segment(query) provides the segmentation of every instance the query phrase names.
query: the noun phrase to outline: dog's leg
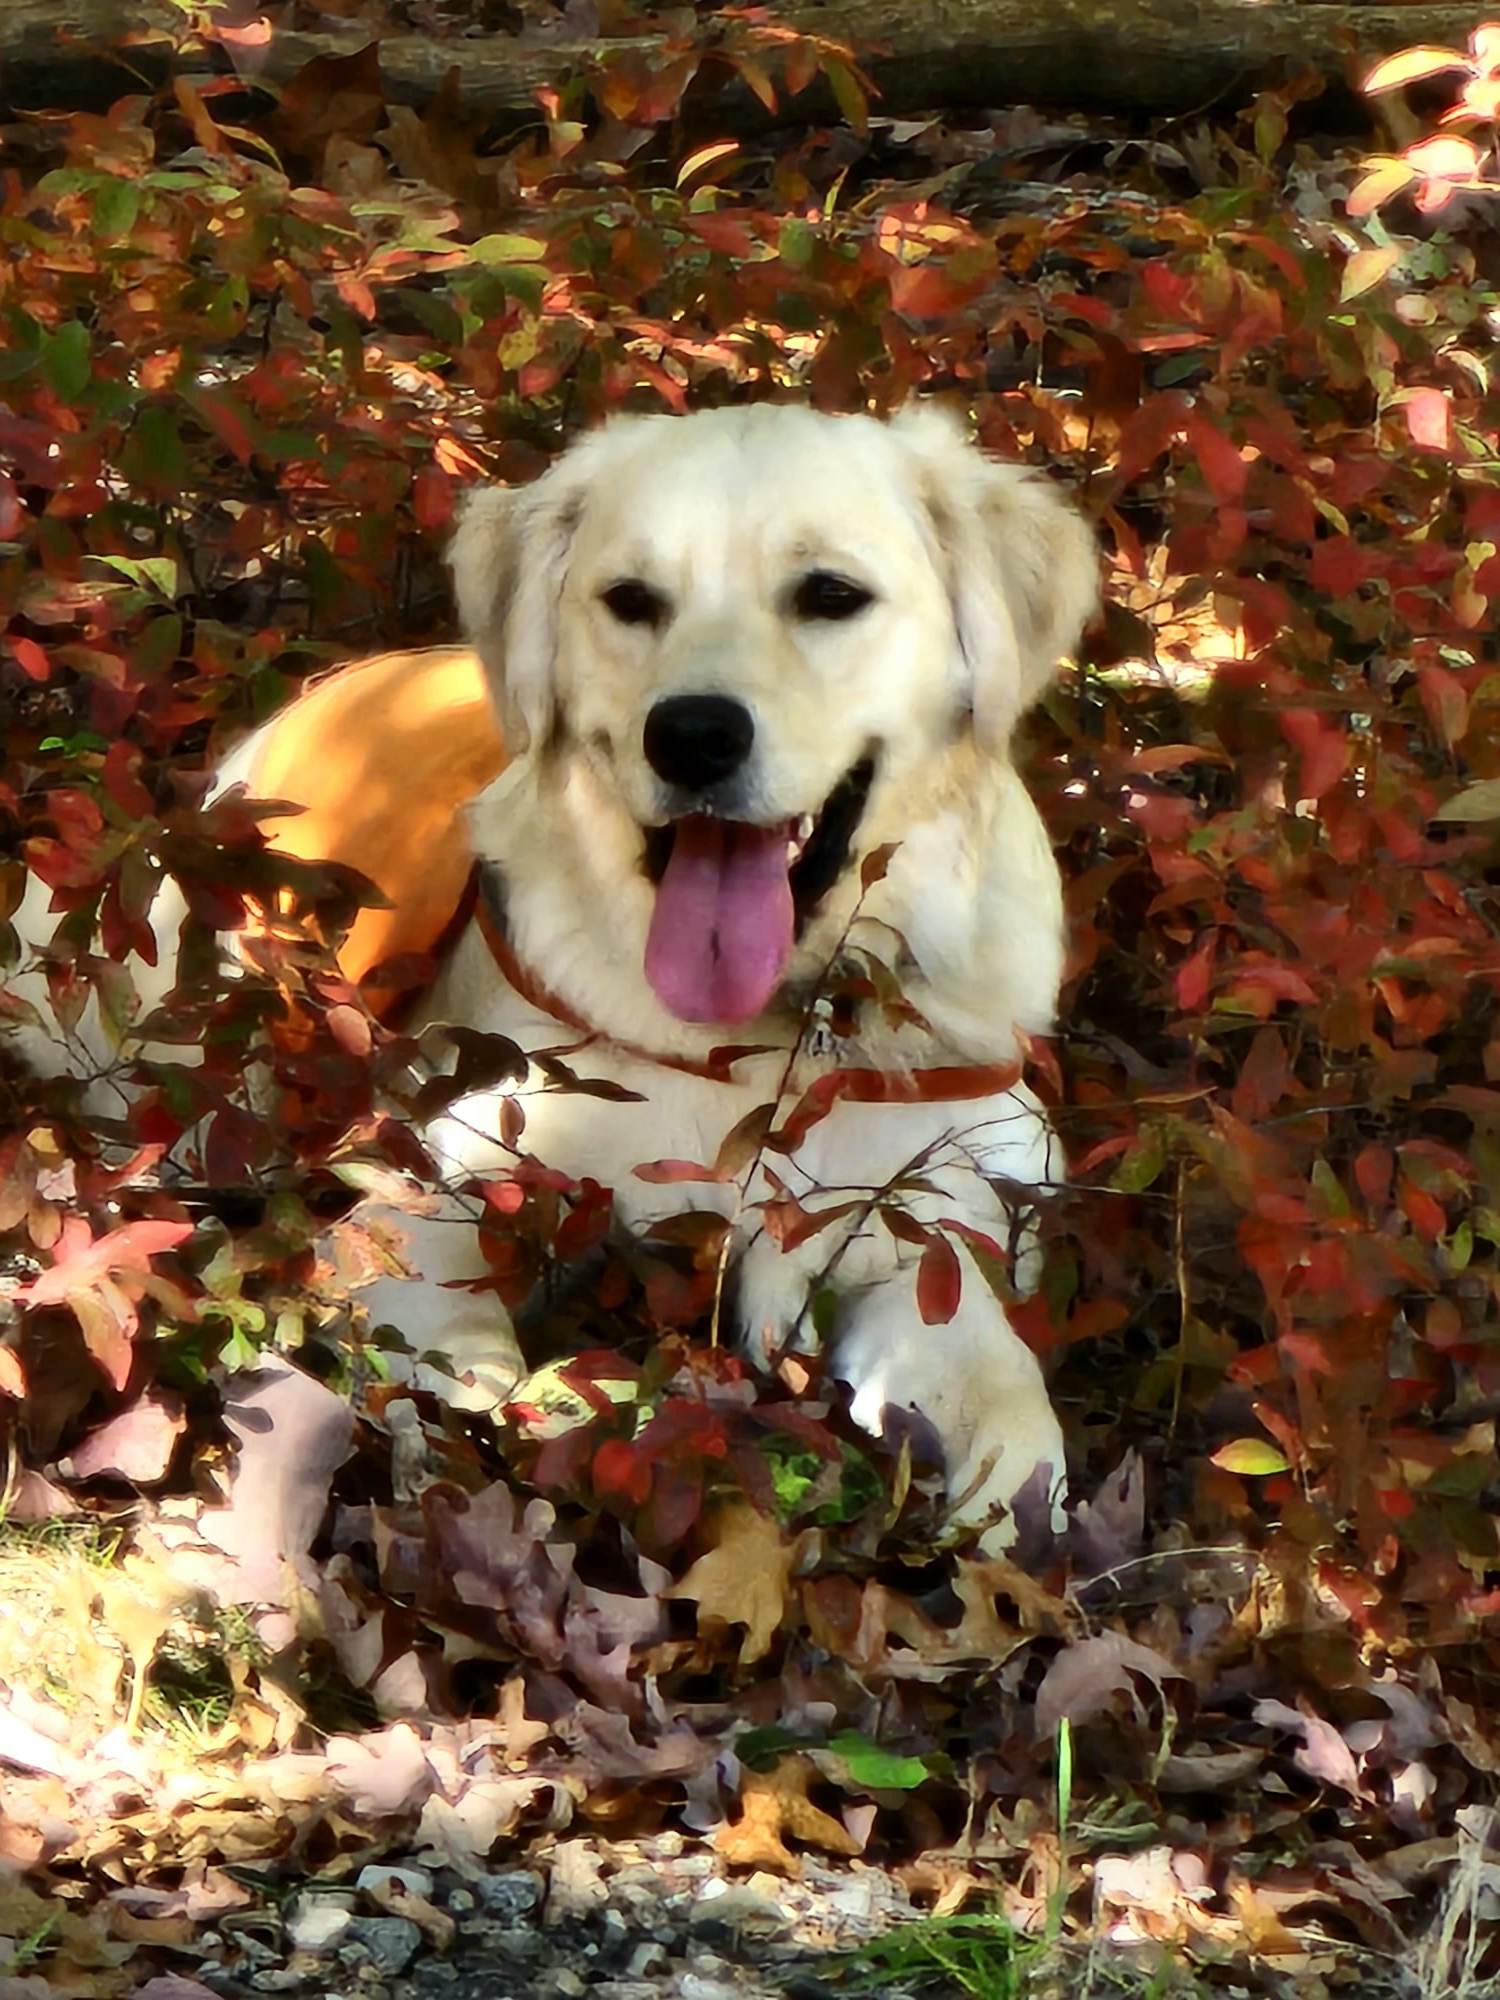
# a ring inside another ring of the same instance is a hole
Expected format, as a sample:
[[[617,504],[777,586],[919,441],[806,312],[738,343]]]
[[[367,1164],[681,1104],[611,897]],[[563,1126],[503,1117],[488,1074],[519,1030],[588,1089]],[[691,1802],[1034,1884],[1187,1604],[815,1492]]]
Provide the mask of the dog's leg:
[[[490,1413],[505,1402],[526,1368],[509,1314],[493,1293],[468,1291],[465,1283],[488,1276],[471,1212],[457,1201],[445,1198],[439,1212],[419,1217],[374,1206],[362,1211],[362,1219],[400,1236],[411,1277],[381,1277],[357,1293],[372,1326],[389,1325],[401,1335],[409,1352],[398,1371],[456,1408]]]
[[[865,1430],[881,1435],[890,1415],[922,1419],[936,1435],[943,1453],[949,1492],[956,1504],[956,1519],[967,1525],[989,1523],[981,1543],[992,1554],[1012,1545],[1017,1527],[1009,1512],[996,1518],[1043,1467],[1055,1531],[1062,1528],[1061,1496],[1065,1466],[1063,1439],[1037,1358],[1009,1325],[1001,1306],[965,1252],[959,1251],[964,1283],[957,1311],[946,1325],[924,1325],[917,1305],[914,1266],[843,1299],[833,1349],[831,1371],[853,1389],[852,1414]]]

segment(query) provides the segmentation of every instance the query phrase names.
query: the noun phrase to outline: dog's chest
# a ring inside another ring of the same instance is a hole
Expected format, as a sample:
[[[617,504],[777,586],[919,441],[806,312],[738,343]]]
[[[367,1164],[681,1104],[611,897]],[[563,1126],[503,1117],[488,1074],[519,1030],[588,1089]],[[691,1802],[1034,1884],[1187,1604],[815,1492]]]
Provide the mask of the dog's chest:
[[[527,1075],[515,1085],[473,1092],[429,1128],[426,1137],[449,1175],[493,1177],[527,1154],[575,1180],[591,1179],[613,1189],[617,1214],[627,1227],[638,1228],[693,1207],[732,1215],[783,1191],[814,1208],[873,1196],[932,1213],[935,1206],[979,1228],[994,1229],[1004,1216],[993,1179],[1033,1186],[1050,1178],[1050,1139],[1041,1108],[1025,1086],[956,1097],[868,1102],[821,1095],[816,1085],[833,1070],[821,1049],[791,1065],[784,1049],[743,1056],[720,1079],[605,1040],[579,1037],[497,978],[488,989],[482,1027],[513,1041],[531,1060]],[[577,1088],[548,1075],[535,1058],[540,1051],[559,1056],[577,1079]],[[507,1097],[525,1119],[518,1134]]]

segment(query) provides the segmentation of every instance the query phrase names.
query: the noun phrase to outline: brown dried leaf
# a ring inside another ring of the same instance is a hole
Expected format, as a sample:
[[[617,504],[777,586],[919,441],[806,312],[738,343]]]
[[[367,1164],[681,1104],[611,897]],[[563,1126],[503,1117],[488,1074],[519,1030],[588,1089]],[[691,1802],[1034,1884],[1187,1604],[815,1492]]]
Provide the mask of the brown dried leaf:
[[[1180,1668],[1162,1654],[1118,1632],[1106,1632],[1066,1647],[1053,1661],[1038,1690],[1033,1714],[1039,1737],[1049,1737],[1064,1718],[1077,1726],[1103,1711],[1121,1690],[1134,1693],[1131,1675],[1142,1674],[1160,1690],[1164,1679],[1185,1679]]]
[[[764,1657],[783,1618],[798,1542],[785,1542],[776,1521],[743,1502],[721,1510],[708,1527],[713,1546],[693,1563],[685,1576],[664,1593],[667,1597],[697,1601],[700,1621],[745,1625],[746,1631],[738,1659],[743,1667]]]

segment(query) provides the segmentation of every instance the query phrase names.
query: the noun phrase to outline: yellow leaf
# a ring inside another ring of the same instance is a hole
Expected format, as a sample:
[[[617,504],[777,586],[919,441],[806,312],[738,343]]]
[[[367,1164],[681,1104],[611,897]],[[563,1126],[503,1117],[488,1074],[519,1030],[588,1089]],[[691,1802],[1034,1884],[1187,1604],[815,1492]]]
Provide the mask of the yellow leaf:
[[[786,1543],[775,1521],[745,1503],[724,1508],[710,1527],[713,1546],[693,1563],[685,1576],[665,1593],[668,1597],[693,1599],[698,1603],[700,1627],[705,1620],[726,1624],[744,1624],[746,1631],[739,1656],[741,1665],[749,1665],[764,1657],[783,1617],[797,1543]]]
[[[1346,211],[1352,218],[1359,218],[1372,213],[1385,202],[1408,186],[1416,177],[1416,170],[1403,159],[1387,158],[1378,161],[1351,192],[1346,203]]]
[[[730,140],[709,143],[698,148],[685,159],[677,172],[676,185],[680,189],[691,179],[709,167],[727,159],[739,150],[738,142]]]
[[[1340,289],[1340,302],[1347,302],[1368,292],[1383,279],[1400,260],[1404,248],[1399,243],[1365,248],[1352,255],[1344,267]]]
[[[1362,88],[1367,94],[1383,91],[1451,69],[1471,67],[1467,58],[1457,51],[1430,45],[1405,49],[1378,62],[1364,79]]]

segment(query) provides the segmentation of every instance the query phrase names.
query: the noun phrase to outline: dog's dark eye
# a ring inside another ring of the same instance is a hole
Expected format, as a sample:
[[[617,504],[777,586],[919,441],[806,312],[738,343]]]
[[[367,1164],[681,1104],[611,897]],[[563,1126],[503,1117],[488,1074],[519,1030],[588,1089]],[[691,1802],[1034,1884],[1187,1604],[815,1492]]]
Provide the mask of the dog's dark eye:
[[[797,586],[792,601],[794,612],[800,619],[838,621],[853,617],[873,601],[873,593],[864,587],[838,574],[822,570],[810,572]]]
[[[601,600],[616,619],[623,624],[656,626],[664,621],[668,610],[667,598],[640,579],[628,578],[616,582],[601,593]]]

